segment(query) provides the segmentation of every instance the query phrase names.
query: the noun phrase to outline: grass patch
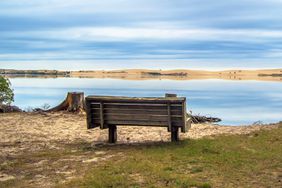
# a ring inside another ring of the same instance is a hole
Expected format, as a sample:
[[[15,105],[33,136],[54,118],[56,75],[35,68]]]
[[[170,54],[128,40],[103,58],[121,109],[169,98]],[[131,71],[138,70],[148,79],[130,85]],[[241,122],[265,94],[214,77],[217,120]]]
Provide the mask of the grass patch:
[[[282,176],[281,172],[282,168],[282,141],[281,137],[282,131],[281,125],[278,129],[256,132],[249,135],[219,136],[214,139],[205,138],[197,140],[186,140],[179,143],[168,143],[148,145],[130,146],[114,146],[107,149],[113,153],[118,152],[123,152],[123,157],[114,158],[109,161],[97,165],[88,171],[87,175],[82,178],[75,179],[65,184],[60,185],[57,187],[201,187],[206,188],[215,186],[218,187],[278,187],[282,185]]]

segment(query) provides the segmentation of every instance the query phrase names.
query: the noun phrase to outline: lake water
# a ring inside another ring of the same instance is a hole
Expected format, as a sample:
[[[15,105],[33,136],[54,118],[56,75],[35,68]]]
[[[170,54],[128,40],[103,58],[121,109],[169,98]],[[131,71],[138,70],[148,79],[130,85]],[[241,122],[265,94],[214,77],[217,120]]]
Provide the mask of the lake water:
[[[14,104],[24,109],[31,107],[42,107],[45,103],[51,106],[55,106],[64,100],[67,92],[72,91],[81,91],[88,95],[92,94],[97,95],[132,96],[143,97],[162,96],[166,93],[175,93],[179,96],[183,96],[187,97],[187,108],[196,114],[218,117],[224,120],[219,124],[230,125],[240,125],[251,124],[257,121],[261,121],[267,123],[277,122],[282,120],[282,82],[248,81],[209,80],[178,81],[174,80],[153,80],[143,81],[112,79],[59,78],[12,78],[11,81],[15,94],[15,100]]]

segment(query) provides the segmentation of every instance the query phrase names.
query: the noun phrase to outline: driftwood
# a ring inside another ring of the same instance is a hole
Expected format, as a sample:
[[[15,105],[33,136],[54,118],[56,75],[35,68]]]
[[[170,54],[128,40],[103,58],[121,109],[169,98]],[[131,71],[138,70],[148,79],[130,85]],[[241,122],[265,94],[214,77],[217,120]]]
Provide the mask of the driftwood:
[[[22,111],[19,107],[15,106],[8,105],[0,104],[0,113],[4,113],[17,112],[22,112]]]
[[[188,114],[189,118],[190,116],[192,120],[192,123],[196,124],[203,123],[207,123],[207,122],[211,123],[220,122],[221,120],[220,118],[210,117],[195,115]]]
[[[53,108],[46,110],[46,112],[66,111],[73,112],[77,112],[84,111],[85,109],[84,97],[84,93],[82,92],[69,92],[67,95],[66,99],[60,104],[57,106]]]

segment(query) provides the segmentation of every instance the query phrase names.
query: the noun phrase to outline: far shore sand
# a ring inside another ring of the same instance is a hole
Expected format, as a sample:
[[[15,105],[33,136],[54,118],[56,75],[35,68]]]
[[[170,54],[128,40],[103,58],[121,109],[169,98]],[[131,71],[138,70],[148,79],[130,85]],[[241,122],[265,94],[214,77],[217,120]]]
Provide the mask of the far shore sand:
[[[74,71],[70,73],[71,77],[97,78],[112,78],[134,80],[141,80],[160,79],[183,80],[209,79],[215,79],[236,80],[252,80],[275,81],[282,81],[282,69],[257,70],[234,70],[216,71],[194,70],[186,70],[182,69],[174,70],[158,70],[136,69],[130,69],[128,70],[104,71]]]
[[[63,77],[86,78],[110,78],[115,79],[138,80],[168,79],[173,80],[191,80],[212,79],[235,80],[248,80],[271,81],[275,81],[282,82],[282,69],[272,69],[250,70],[228,70],[218,71],[196,70],[187,70],[183,69],[171,70],[161,70],[135,69],[113,70],[100,70],[78,71],[67,71],[45,70],[8,70],[2,69],[0,71],[0,75],[4,75],[11,78],[16,77],[39,77],[46,78]]]

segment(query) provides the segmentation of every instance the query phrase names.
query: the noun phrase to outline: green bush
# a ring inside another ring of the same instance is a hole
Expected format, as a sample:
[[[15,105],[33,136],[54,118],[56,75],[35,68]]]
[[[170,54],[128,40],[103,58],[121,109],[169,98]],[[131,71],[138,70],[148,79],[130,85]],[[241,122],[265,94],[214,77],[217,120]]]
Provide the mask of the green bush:
[[[7,105],[12,104],[10,103],[14,101],[14,94],[12,89],[11,88],[11,84],[9,80],[8,79],[1,76],[0,77],[0,104],[9,104]]]

